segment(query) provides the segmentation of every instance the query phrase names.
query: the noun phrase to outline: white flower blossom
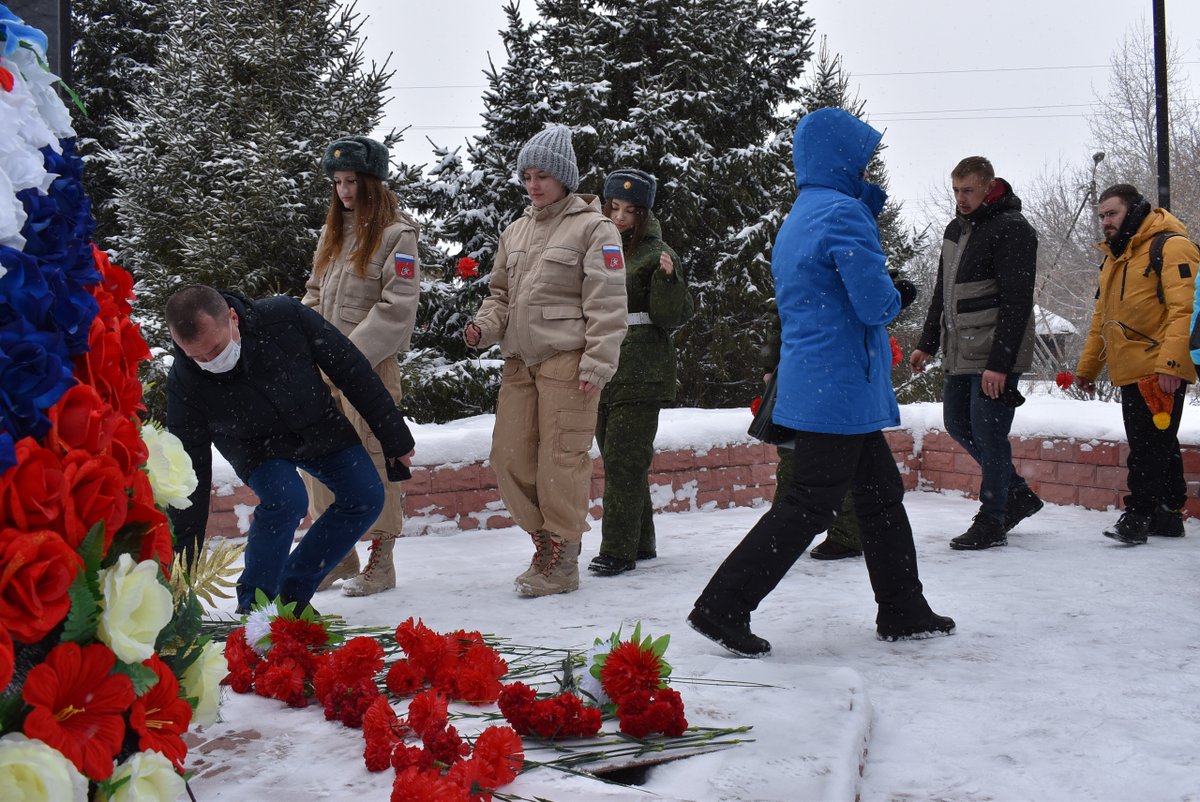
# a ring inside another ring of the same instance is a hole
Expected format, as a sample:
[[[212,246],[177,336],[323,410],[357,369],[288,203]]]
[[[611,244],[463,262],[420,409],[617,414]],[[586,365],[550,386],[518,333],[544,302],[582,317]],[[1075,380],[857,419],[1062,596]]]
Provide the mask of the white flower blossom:
[[[110,797],[109,802],[173,802],[185,794],[186,789],[184,781],[167,758],[155,750],[136,753],[115,769],[111,779],[113,783],[128,778]]]
[[[100,582],[103,595],[98,633],[100,639],[110,647],[119,659],[127,663],[139,663],[149,658],[154,652],[154,645],[159,633],[171,619],[173,612],[171,592],[159,580],[160,567],[157,561],[149,560],[136,563],[130,555],[122,553],[115,566],[100,571]]]
[[[197,488],[197,479],[190,458],[176,436],[159,428],[151,422],[145,422],[141,429],[141,435],[148,449],[146,468],[154,494],[156,504],[162,507],[173,507],[177,509],[185,509],[191,506],[190,496]]]
[[[4,799],[25,800],[45,800],[49,802],[84,802],[87,798],[88,782],[65,756],[42,741],[28,738],[23,734],[14,732],[0,738],[0,794]]]
[[[180,681],[185,696],[198,699],[191,721],[193,725],[207,726],[215,722],[220,698],[220,682],[228,672],[228,665],[222,649],[216,641],[211,641],[204,646],[201,655],[186,669]]]

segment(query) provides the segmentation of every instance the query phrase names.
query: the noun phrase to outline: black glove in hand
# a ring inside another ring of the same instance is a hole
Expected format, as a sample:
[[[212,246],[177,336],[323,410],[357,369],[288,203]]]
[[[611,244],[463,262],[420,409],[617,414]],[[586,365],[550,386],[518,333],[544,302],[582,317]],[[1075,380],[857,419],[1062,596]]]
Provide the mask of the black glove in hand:
[[[390,482],[397,482],[410,480],[412,477],[409,467],[404,464],[401,457],[389,457],[385,459],[386,467],[387,477]]]
[[[911,281],[900,277],[899,271],[895,269],[889,269],[888,274],[900,295],[902,311],[912,304],[916,299],[918,294],[917,289]]]

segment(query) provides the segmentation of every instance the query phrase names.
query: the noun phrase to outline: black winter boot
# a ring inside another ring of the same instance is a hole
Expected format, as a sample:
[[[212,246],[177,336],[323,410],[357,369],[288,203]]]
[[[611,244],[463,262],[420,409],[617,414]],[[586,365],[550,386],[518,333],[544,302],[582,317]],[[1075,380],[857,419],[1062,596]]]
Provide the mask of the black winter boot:
[[[1102,532],[1105,536],[1129,545],[1146,544],[1151,520],[1149,516],[1127,511],[1121,515],[1116,524]]]
[[[834,560],[858,557],[862,556],[862,551],[852,549],[837,541],[835,541],[827,537],[823,542],[810,550],[809,555],[811,558],[819,560]]]
[[[951,618],[938,615],[930,611],[927,615],[918,620],[903,624],[893,624],[881,623],[877,624],[877,635],[880,640],[892,642],[900,640],[908,640],[925,639],[953,634],[955,630],[955,622]]]
[[[771,649],[768,641],[753,634],[749,627],[748,615],[744,619],[718,615],[702,607],[696,606],[687,618],[688,624],[696,631],[734,654],[742,657],[757,658],[769,654]]]
[[[601,576],[612,576],[636,569],[637,562],[599,553],[588,565],[589,572]]]
[[[974,518],[972,524],[966,532],[950,541],[951,548],[958,550],[978,550],[1007,545],[1007,538],[1003,522],[981,511]]]
[[[1172,510],[1161,504],[1155,507],[1148,529],[1148,535],[1166,537],[1183,537],[1185,534],[1182,514],[1182,510]]]
[[[1006,504],[1004,528],[1006,532],[1010,531],[1022,521],[1041,510],[1044,506],[1044,502],[1026,485],[1022,484],[1014,488],[1010,486]]]

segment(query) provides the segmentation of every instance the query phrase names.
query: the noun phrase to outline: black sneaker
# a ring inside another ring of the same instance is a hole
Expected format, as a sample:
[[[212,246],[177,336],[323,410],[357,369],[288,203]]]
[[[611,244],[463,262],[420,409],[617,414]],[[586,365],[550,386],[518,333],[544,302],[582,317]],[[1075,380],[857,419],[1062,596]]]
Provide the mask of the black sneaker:
[[[1107,537],[1129,545],[1146,544],[1151,520],[1149,516],[1126,511],[1111,528],[1105,530],[1103,534]]]
[[[1005,532],[1010,531],[1022,521],[1040,511],[1044,506],[1044,502],[1026,485],[1019,485],[1017,490],[1010,489],[1007,499],[1006,505],[1004,526]]]
[[[624,559],[603,554],[599,554],[592,560],[588,566],[589,571],[599,576],[612,576],[634,570],[636,566],[635,561]]]
[[[900,625],[882,624],[877,624],[877,637],[881,640],[891,642],[902,640],[915,640],[952,635],[955,630],[955,622],[951,618],[930,612],[926,616],[916,621]]]
[[[809,555],[811,558],[821,560],[835,560],[862,556],[862,551],[852,549],[839,542],[834,541],[827,537],[822,543],[810,550]]]
[[[1147,534],[1151,536],[1170,537],[1184,537],[1185,533],[1182,512],[1181,510],[1172,510],[1161,504],[1155,508],[1151,518]]]
[[[978,512],[974,518],[972,524],[966,532],[950,541],[950,547],[957,550],[978,550],[1007,545],[1007,537],[1004,525],[1001,521],[984,512]]]
[[[704,608],[695,607],[688,617],[688,624],[696,631],[736,655],[749,658],[757,658],[769,654],[771,649],[768,641],[753,634],[750,630],[748,621],[737,621],[711,613]]]

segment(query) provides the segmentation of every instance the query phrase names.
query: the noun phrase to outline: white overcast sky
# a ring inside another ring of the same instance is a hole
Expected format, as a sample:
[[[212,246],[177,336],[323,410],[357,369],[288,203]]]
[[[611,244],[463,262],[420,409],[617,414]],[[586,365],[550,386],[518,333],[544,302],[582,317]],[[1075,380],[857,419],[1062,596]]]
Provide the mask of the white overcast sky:
[[[1152,0],[1011,0],[983,3],[942,0],[807,0],[804,6],[833,51],[841,54],[873,124],[884,129],[892,196],[903,201],[910,219],[942,218],[949,209],[947,173],[961,156],[986,154],[1020,194],[1022,186],[1058,164],[1089,165],[1094,150],[1085,117],[1097,93],[1107,88],[1109,58],[1126,33],[1143,21],[1149,31]],[[412,126],[393,155],[412,164],[432,161],[426,136],[441,144],[459,144],[477,131],[488,55],[501,64],[506,57],[498,33],[505,23],[502,0],[357,0],[356,9],[368,18],[363,27],[368,58],[380,61],[389,56],[395,72],[384,128]],[[1200,0],[1165,0],[1168,28],[1189,76],[1192,94],[1200,97]],[[532,0],[524,0],[522,10],[532,14]]]

